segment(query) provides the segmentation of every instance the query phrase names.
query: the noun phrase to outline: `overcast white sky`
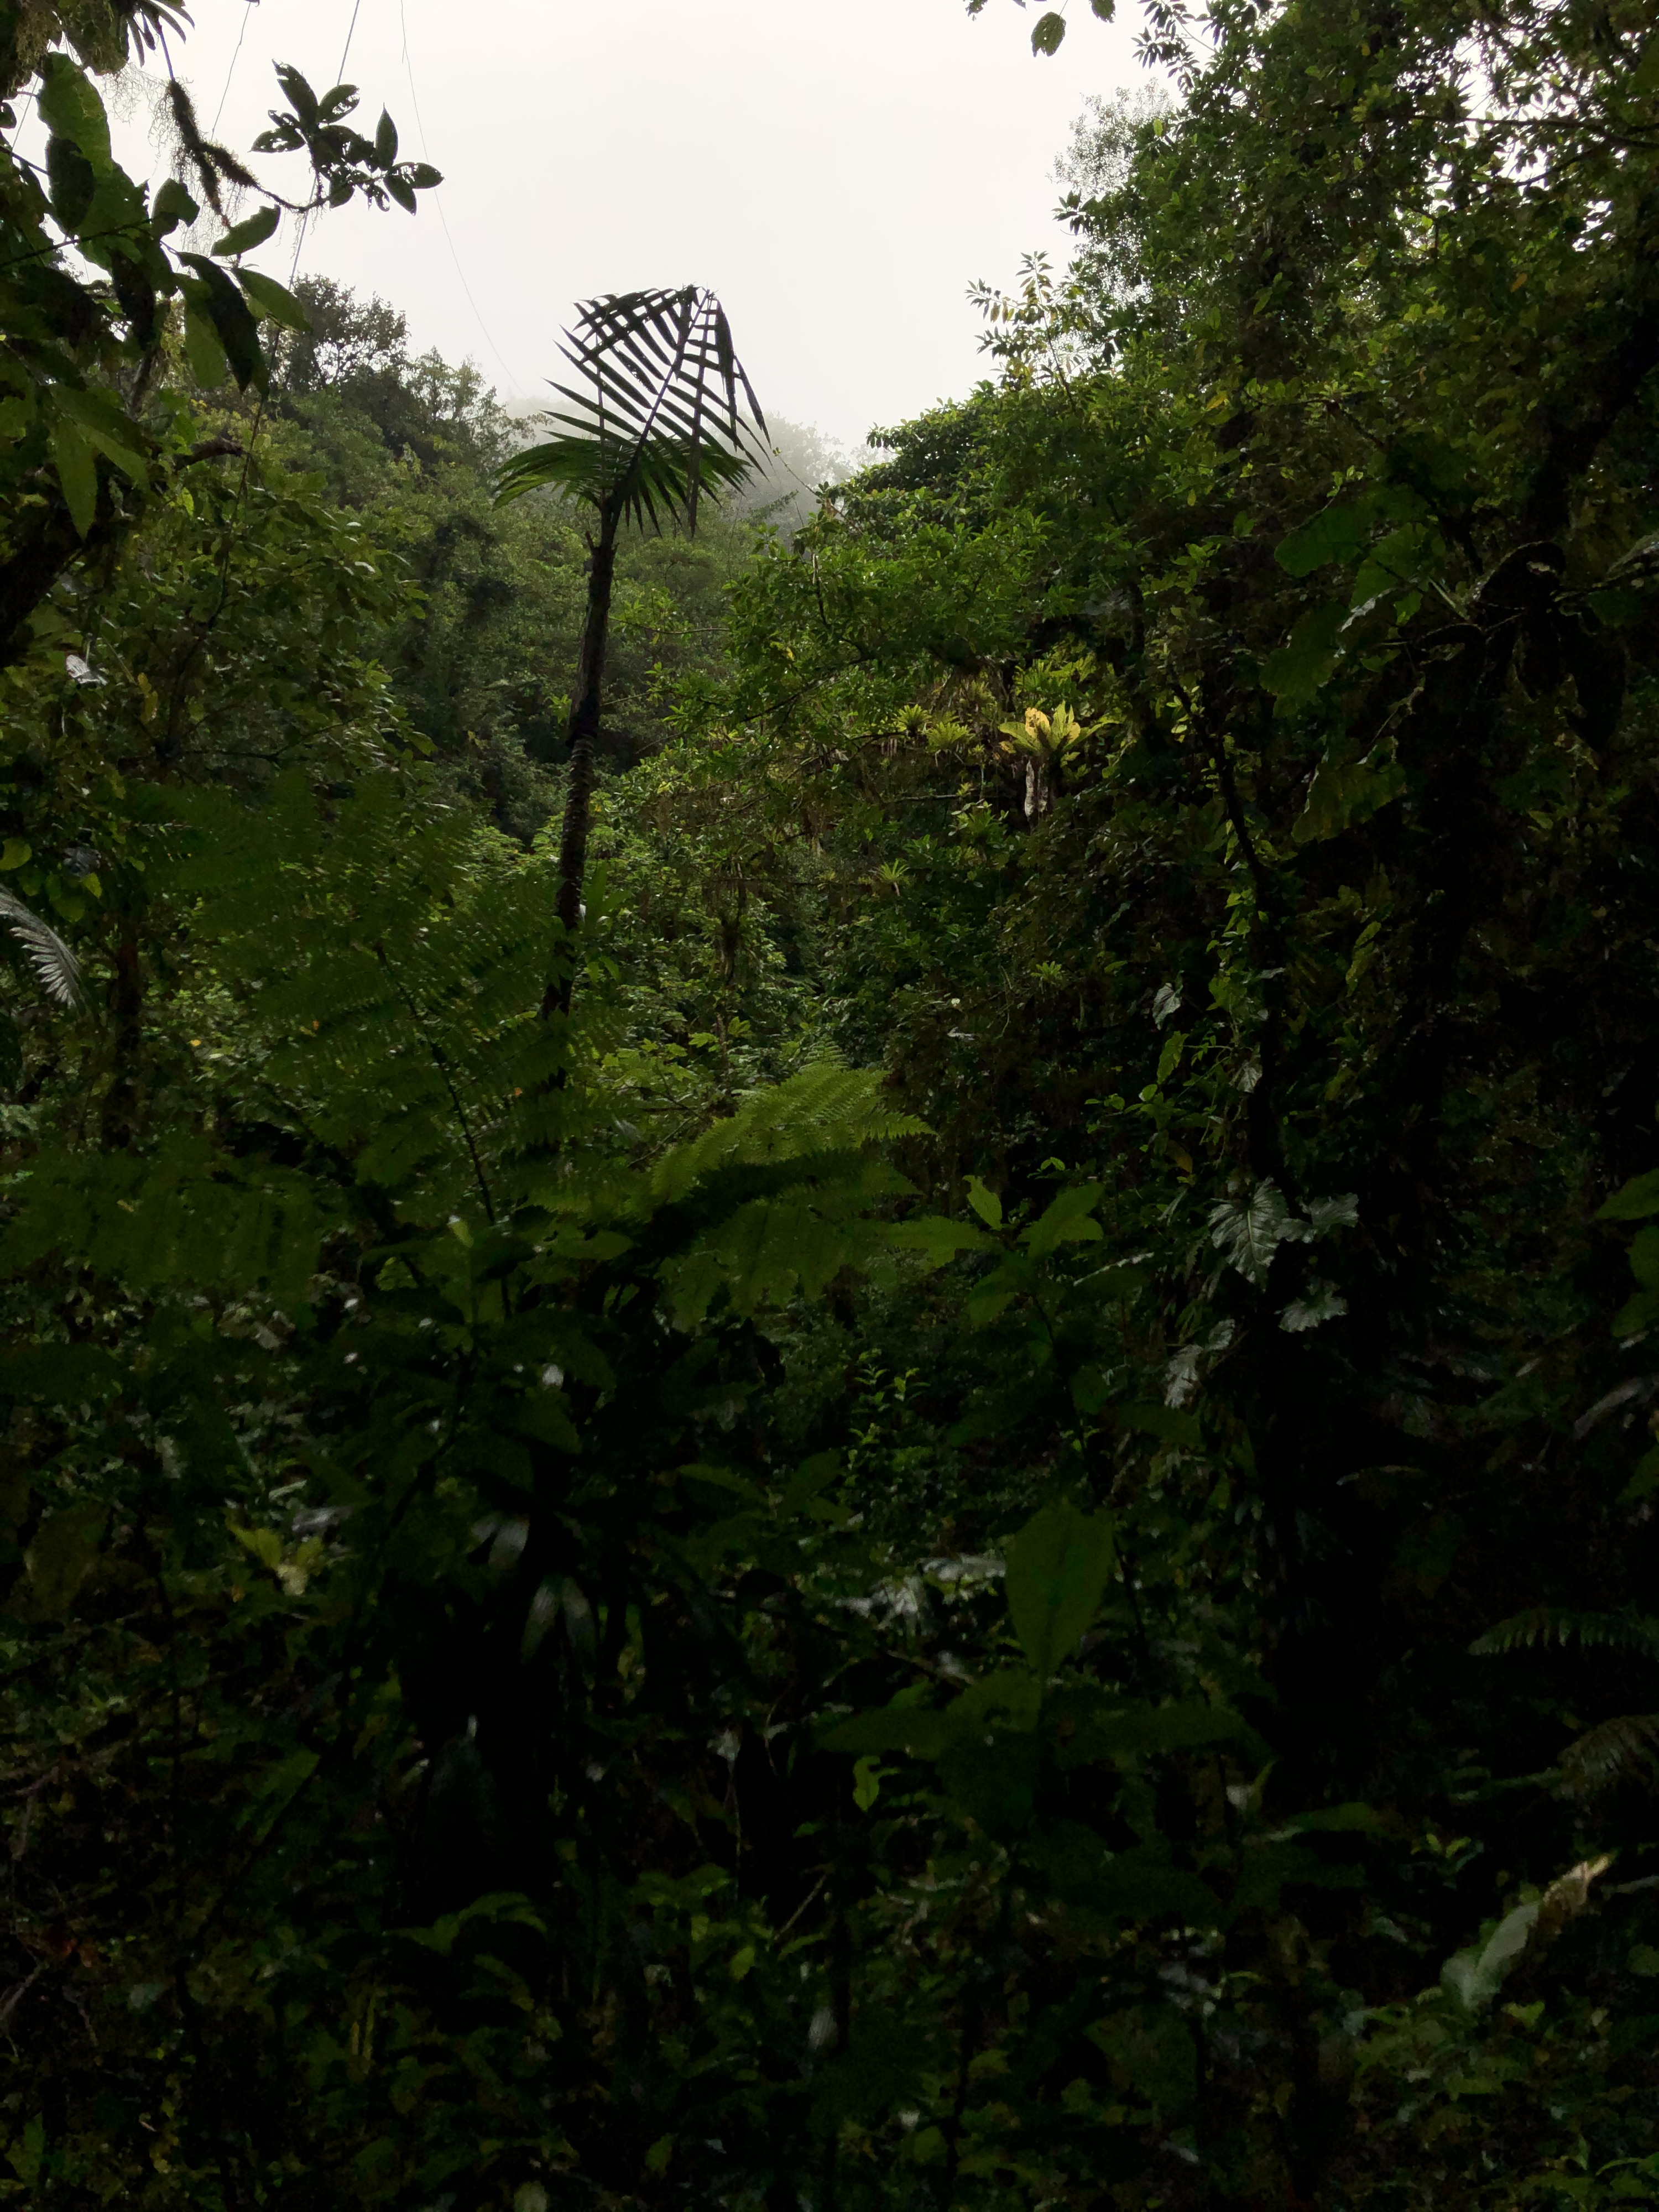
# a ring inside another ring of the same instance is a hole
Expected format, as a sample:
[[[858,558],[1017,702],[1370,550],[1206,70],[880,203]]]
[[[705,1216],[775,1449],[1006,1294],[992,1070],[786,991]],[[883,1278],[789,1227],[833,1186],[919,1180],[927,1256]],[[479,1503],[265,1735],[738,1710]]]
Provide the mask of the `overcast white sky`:
[[[404,153],[439,166],[447,180],[415,216],[351,208],[313,221],[300,267],[386,296],[407,312],[416,343],[474,360],[507,398],[539,398],[574,301],[599,292],[696,281],[719,291],[764,407],[849,443],[974,383],[979,321],[963,298],[971,280],[1011,281],[1025,249],[1066,252],[1051,168],[1088,94],[1138,80],[1127,27],[1102,26],[1075,0],[1070,36],[1053,59],[1030,54],[1031,9],[997,0],[970,21],[961,0],[195,0],[196,27],[175,64],[192,85],[203,123],[245,149],[276,98],[272,61],[295,62],[319,91],[332,84],[350,28],[347,80],[363,88],[360,124],[370,135],[383,101],[398,124]],[[118,132],[136,174],[155,170],[139,106]],[[288,231],[252,258],[285,278],[294,245]],[[298,162],[276,156],[259,165],[275,183]]]

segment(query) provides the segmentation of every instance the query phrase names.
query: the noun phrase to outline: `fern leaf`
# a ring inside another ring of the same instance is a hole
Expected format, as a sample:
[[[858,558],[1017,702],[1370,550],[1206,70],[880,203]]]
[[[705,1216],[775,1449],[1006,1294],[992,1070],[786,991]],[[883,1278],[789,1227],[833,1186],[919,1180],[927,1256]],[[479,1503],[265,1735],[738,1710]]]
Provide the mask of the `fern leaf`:
[[[1659,1714],[1620,1716],[1584,1732],[1565,1748],[1559,1763],[1562,1793],[1573,1798],[1586,1798],[1619,1779],[1638,1771],[1659,1769]]]
[[[1580,1613],[1540,1606],[1498,1624],[1469,1646],[1475,1656],[1494,1656],[1554,1642],[1563,1645],[1576,1640],[1582,1647],[1601,1647],[1629,1650],[1659,1661],[1659,1624],[1635,1615]]]
[[[889,1108],[879,1096],[880,1076],[872,1070],[849,1070],[826,1060],[747,1098],[735,1114],[664,1156],[652,1173],[650,1189],[655,1205],[672,1203],[720,1170],[739,1166],[770,1165],[859,1152],[872,1144],[926,1133],[926,1124]]]
[[[80,966],[72,951],[54,930],[11,892],[0,888],[0,910],[13,934],[22,945],[50,1000],[68,1010],[83,1011],[85,1005]]]

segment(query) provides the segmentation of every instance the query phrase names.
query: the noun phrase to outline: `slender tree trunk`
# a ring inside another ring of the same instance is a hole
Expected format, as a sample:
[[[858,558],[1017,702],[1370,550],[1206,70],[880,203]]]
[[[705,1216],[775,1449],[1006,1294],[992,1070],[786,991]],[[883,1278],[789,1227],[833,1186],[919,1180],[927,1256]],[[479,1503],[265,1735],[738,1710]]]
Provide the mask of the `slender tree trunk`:
[[[556,912],[563,926],[563,941],[541,1006],[544,1016],[568,1012],[575,974],[574,943],[580,921],[609,619],[616,553],[617,517],[602,511],[599,533],[592,544],[586,611],[569,726],[568,781],[562,829]]]

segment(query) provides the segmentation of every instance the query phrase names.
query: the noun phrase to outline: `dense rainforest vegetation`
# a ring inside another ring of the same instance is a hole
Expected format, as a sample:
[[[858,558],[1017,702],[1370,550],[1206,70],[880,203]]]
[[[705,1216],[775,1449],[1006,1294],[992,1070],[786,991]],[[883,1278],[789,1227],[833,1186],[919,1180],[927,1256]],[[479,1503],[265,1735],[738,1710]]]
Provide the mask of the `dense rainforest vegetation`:
[[[1376,2212],[1659,2203],[1659,31],[1636,0],[1151,0],[1140,40],[1157,92],[1091,105],[1065,165],[1075,257],[987,295],[989,374],[970,398],[877,434],[875,459],[808,510],[790,483],[620,535],[582,902],[559,918],[556,861],[590,556],[581,505],[553,487],[500,503],[521,437],[472,371],[412,355],[395,309],[254,266],[282,212],[368,197],[396,222],[437,179],[293,70],[264,147],[307,172],[281,204],[171,89],[178,174],[139,184],[113,161],[96,80],[184,34],[156,0],[0,0],[0,1005],[1,2197],[171,2212],[296,2208]],[[31,100],[51,136],[38,167],[14,129]]]

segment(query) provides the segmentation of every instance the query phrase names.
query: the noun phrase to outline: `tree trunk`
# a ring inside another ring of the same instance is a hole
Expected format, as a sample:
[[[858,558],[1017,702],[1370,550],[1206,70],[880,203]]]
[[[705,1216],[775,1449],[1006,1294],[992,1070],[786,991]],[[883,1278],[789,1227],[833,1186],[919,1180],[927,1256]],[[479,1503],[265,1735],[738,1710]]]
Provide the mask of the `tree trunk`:
[[[592,544],[586,612],[569,726],[568,778],[561,839],[556,911],[563,927],[562,939],[542,1005],[543,1015],[568,1012],[575,975],[574,940],[582,919],[582,901],[609,619],[616,553],[617,517],[602,512],[599,537]]]

